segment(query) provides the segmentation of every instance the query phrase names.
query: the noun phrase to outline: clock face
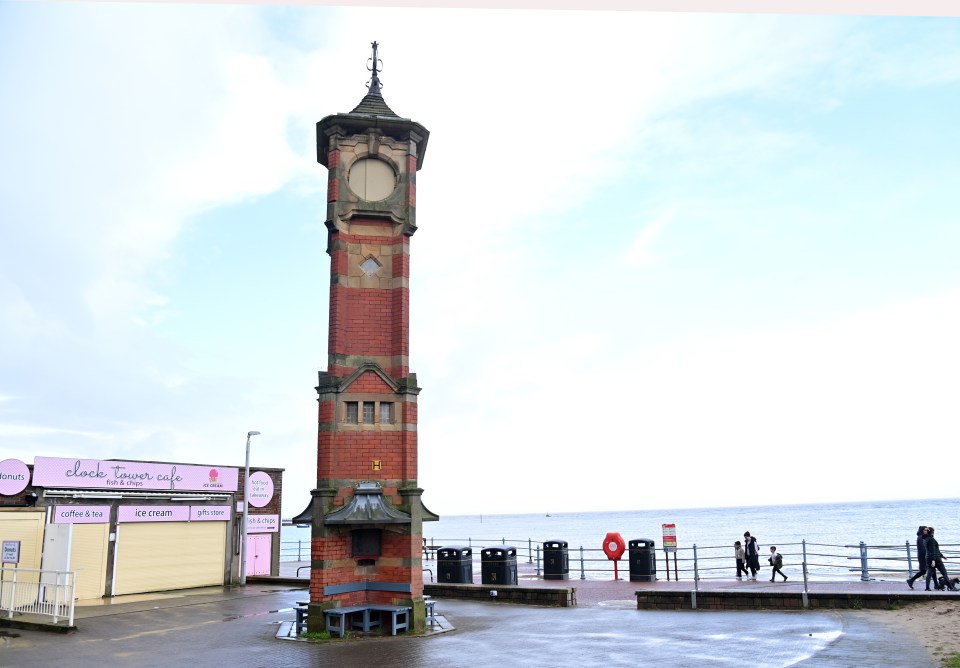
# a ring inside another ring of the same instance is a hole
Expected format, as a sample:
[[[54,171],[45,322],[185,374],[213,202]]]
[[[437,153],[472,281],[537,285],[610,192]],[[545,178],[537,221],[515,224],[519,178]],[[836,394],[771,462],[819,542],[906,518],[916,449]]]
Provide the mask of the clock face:
[[[384,199],[394,192],[396,185],[397,177],[392,167],[386,162],[372,158],[364,158],[355,162],[350,169],[347,179],[351,191],[363,200],[370,201],[379,201]]]

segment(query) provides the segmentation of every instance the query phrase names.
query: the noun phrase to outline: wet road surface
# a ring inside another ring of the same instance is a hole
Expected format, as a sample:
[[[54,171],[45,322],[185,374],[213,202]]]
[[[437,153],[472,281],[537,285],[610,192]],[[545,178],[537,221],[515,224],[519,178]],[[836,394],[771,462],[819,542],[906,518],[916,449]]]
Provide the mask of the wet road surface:
[[[919,643],[878,623],[872,613],[853,611],[796,612],[756,611],[637,611],[631,601],[613,601],[595,606],[561,609],[437,599],[437,609],[457,630],[430,637],[373,638],[329,643],[315,643],[275,639],[280,623],[294,619],[290,609],[306,592],[264,588],[238,596],[184,598],[171,603],[99,610],[77,620],[78,632],[65,636],[36,631],[6,630],[17,637],[0,637],[0,668],[59,666],[74,668],[113,666],[208,668],[222,666],[265,667],[286,666],[359,668],[386,667],[502,668],[506,666],[544,666],[553,668],[638,666],[729,666],[823,668],[827,667],[900,666],[923,668],[939,665]]]

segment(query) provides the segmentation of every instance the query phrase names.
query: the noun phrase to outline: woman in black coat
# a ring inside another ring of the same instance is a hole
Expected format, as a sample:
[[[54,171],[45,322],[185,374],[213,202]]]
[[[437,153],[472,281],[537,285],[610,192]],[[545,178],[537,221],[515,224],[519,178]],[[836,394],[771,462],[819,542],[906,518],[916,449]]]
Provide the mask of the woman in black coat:
[[[937,578],[936,574],[938,570],[943,575],[944,581],[947,585],[948,589],[952,591],[957,591],[957,588],[951,583],[943,562],[944,560],[937,541],[934,536],[934,527],[928,527],[928,535],[925,546],[926,553],[925,557],[928,564],[926,576],[926,590],[930,592],[930,583],[932,578],[936,584]]]
[[[911,577],[906,580],[909,587],[913,590],[913,585],[916,580],[926,575],[927,565],[925,543],[928,533],[927,526],[920,525],[917,533],[916,548],[917,546],[918,571]]]

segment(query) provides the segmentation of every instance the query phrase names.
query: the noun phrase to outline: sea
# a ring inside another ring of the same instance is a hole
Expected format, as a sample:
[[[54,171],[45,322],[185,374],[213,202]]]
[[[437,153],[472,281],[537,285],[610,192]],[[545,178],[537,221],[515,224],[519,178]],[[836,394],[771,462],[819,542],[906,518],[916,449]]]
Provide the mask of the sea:
[[[424,523],[424,537],[430,546],[472,546],[474,551],[485,546],[506,544],[517,547],[518,558],[522,558],[547,541],[566,541],[573,571],[580,547],[594,558],[605,558],[601,551],[607,533],[619,533],[624,541],[652,540],[658,553],[663,548],[663,524],[674,524],[678,553],[684,558],[690,558],[694,545],[702,558],[724,556],[723,568],[728,569],[734,541],[742,539],[747,530],[759,541],[762,564],[767,562],[764,556],[772,544],[795,565],[806,548],[808,562],[817,562],[816,554],[823,554],[824,570],[835,571],[837,564],[857,556],[860,543],[866,545],[875,559],[881,557],[903,559],[901,567],[906,568],[907,545],[914,552],[918,525],[935,526],[941,547],[950,561],[952,550],[957,556],[952,560],[960,562],[960,499],[909,500],[717,508],[637,510],[572,513],[473,515],[441,516],[440,521]],[[309,541],[309,528],[284,526],[280,540],[285,543]]]

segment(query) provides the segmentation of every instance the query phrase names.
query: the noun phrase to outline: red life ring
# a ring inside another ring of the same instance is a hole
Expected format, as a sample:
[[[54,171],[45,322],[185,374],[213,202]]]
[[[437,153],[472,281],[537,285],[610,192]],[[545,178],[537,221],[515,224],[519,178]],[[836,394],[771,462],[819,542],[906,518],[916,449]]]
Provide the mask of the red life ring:
[[[608,559],[618,561],[625,551],[625,542],[620,533],[616,532],[610,532],[606,534],[603,543],[603,549]]]

